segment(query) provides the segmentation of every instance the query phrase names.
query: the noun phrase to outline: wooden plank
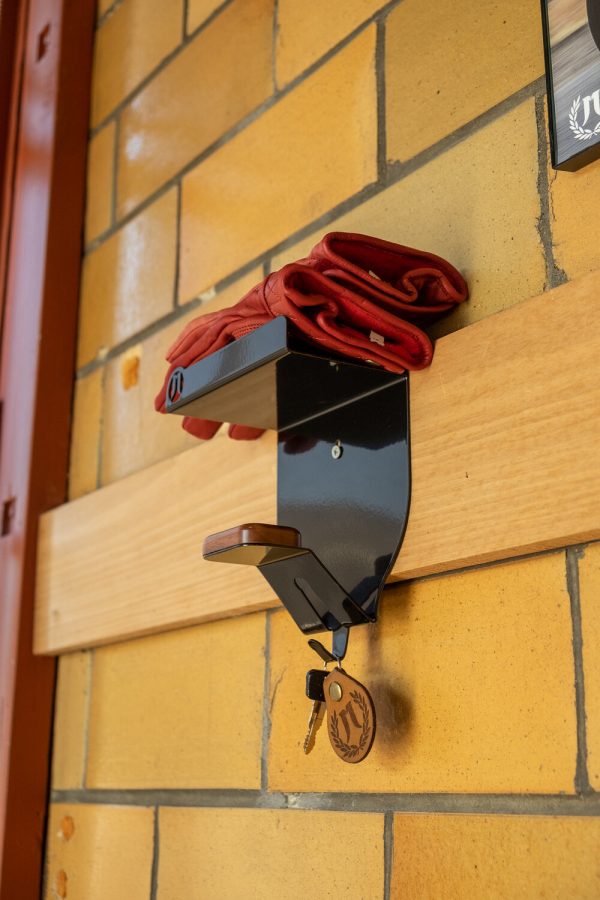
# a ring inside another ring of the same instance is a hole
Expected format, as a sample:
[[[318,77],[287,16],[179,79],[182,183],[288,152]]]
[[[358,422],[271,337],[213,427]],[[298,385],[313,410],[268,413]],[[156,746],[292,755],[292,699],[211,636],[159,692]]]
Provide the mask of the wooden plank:
[[[391,579],[407,578],[600,537],[600,315],[600,272],[596,272],[439,340],[432,368],[411,376],[413,495],[408,531]],[[200,551],[203,536],[245,521],[275,521],[275,442],[273,434],[257,443],[235,443],[223,436],[44,515],[40,528],[36,652],[53,653],[277,605],[264,580],[252,569],[218,566],[202,561]]]
[[[411,378],[411,408],[413,467],[413,500],[406,538],[393,575],[405,578],[600,538],[600,272],[596,272],[475,324],[438,342],[433,367]]]
[[[251,567],[210,564],[202,559],[203,536],[246,521],[275,522],[276,445],[274,433],[258,442],[234,442],[224,435],[61,507],[42,518],[39,543],[38,598],[35,652],[44,653],[116,640],[128,636],[258,609],[277,602],[265,587],[264,579]],[[174,418],[173,427],[180,427],[180,421]]]

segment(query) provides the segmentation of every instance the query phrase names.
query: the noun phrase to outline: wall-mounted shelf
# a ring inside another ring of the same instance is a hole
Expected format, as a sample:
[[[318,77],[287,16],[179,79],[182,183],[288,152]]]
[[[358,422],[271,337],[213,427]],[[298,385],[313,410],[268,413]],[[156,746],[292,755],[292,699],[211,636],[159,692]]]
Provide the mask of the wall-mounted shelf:
[[[208,538],[205,560],[256,566],[305,634],[328,630],[338,633],[335,646],[345,647],[348,627],[376,620],[379,597],[399,549],[407,523],[410,494],[408,374],[394,374],[369,365],[331,357],[299,343],[287,319],[279,317],[185,369],[174,370],[167,391],[167,412],[270,429],[278,431],[277,526],[252,525]],[[262,558],[256,562],[256,546],[264,545]],[[290,532],[297,536],[294,548],[289,543]],[[177,518],[177,503],[170,514]],[[227,534],[231,545],[222,546]]]
[[[592,273],[439,340],[431,368],[411,375],[412,498],[410,519],[402,549],[388,580],[397,580],[600,538],[600,463],[600,273]],[[40,525],[35,651],[55,653],[278,605],[271,590],[252,568],[219,566],[201,560],[202,536],[223,530],[238,522],[276,522],[276,434],[254,442],[233,442],[224,435],[44,515]]]

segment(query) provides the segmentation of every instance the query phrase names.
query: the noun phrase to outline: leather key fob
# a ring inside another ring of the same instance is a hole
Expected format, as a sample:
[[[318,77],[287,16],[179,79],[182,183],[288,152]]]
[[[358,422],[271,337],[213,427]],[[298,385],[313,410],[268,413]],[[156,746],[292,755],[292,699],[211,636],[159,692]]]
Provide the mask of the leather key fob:
[[[371,696],[365,687],[340,668],[334,668],[326,678],[323,685],[327,713],[328,731],[331,744],[336,754],[344,761],[350,763],[358,763],[368,755],[374,740],[376,728],[375,708]]]

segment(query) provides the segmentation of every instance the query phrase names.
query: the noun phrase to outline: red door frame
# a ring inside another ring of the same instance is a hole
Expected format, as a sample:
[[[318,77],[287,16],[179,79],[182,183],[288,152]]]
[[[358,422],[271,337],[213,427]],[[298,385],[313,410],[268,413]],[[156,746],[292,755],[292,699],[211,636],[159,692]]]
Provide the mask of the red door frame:
[[[7,135],[0,228],[0,308],[4,308],[0,362],[1,433],[0,442],[0,899],[38,897],[42,883],[44,826],[46,818],[55,663],[53,659],[33,657],[32,644],[37,524],[40,513],[66,500],[69,441],[83,225],[86,156],[95,4],[90,0],[2,0],[14,15],[14,56],[7,104],[0,109]]]
[[[5,296],[5,283],[7,264],[8,241],[15,155],[16,118],[18,113],[18,91],[20,84],[15,60],[20,58],[24,34],[25,16],[20,13],[19,0],[0,0],[0,177],[3,188],[0,198],[0,349],[2,342],[2,327]]]

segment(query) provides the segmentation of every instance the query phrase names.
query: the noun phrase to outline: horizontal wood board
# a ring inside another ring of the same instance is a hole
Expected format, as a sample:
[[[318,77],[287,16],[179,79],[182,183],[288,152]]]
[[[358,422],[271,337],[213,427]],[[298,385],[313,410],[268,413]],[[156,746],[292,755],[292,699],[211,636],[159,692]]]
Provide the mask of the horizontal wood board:
[[[439,340],[432,366],[410,378],[413,485],[411,511],[406,537],[390,580],[404,579],[600,538],[600,271],[524,302]],[[224,435],[43,515],[39,539],[35,652],[46,654],[122,640],[130,637],[279,605],[257,570],[202,561],[201,548],[204,536],[246,521],[275,522],[276,438],[271,433],[257,442],[232,442]]]

